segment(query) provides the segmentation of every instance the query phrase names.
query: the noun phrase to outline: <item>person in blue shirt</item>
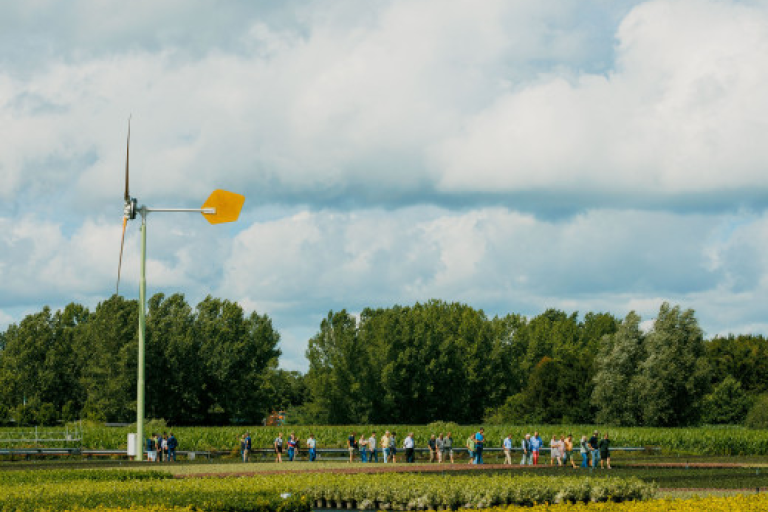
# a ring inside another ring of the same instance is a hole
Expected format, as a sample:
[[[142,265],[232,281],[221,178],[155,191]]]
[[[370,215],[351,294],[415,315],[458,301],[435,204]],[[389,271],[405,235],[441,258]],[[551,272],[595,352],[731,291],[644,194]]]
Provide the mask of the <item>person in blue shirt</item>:
[[[249,459],[252,447],[252,441],[250,433],[246,433],[243,445],[243,462],[249,462]]]
[[[484,429],[480,428],[478,432],[475,435],[475,464],[483,464],[483,460],[482,456],[484,443],[485,442],[484,433]]]
[[[505,457],[505,464],[511,465],[512,463],[511,455],[512,447],[512,435],[510,434],[503,440],[503,446]]]
[[[176,449],[179,443],[172,432],[169,435],[167,442],[168,450],[168,460],[172,462],[176,462]]]
[[[543,445],[543,441],[540,436],[538,432],[534,432],[534,436],[531,439],[531,449],[533,460],[533,465],[538,465],[539,454],[540,450]]]

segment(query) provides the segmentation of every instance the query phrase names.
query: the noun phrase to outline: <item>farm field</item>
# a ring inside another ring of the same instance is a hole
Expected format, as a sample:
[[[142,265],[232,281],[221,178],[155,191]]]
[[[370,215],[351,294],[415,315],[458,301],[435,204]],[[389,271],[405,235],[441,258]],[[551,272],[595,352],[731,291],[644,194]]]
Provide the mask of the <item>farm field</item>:
[[[610,427],[595,425],[493,425],[484,426],[488,447],[500,447],[503,438],[510,433],[516,447],[525,434],[539,431],[546,442],[553,434],[573,434],[577,441],[581,435],[590,435],[595,430],[609,433],[613,447],[659,447],[664,454],[684,455],[735,456],[768,456],[768,430],[754,430],[739,426],[676,428]],[[144,431],[148,433],[160,430],[173,431],[180,443],[179,450],[216,451],[228,451],[237,452],[241,435],[247,431],[251,433],[254,448],[270,448],[279,431],[287,435],[293,432],[305,441],[311,432],[318,440],[318,448],[339,448],[345,446],[347,436],[352,432],[368,436],[373,430],[381,435],[385,430],[396,431],[401,442],[407,432],[414,432],[417,447],[424,447],[430,435],[453,431],[454,447],[463,447],[466,438],[481,426],[460,426],[449,424],[439,424],[427,426],[393,425],[310,426],[263,427],[259,426],[217,427],[154,427],[150,424]],[[91,449],[125,449],[127,442],[127,434],[134,429],[127,427],[83,426],[83,447]],[[0,433],[12,429],[2,428]]]
[[[489,466],[472,468],[464,464],[455,471],[424,473],[421,465],[380,465],[332,463],[240,464],[183,463],[160,465],[146,463],[111,469],[60,469],[59,465],[42,462],[18,471],[0,471],[0,510],[36,511],[81,509],[128,508],[141,512],[180,511],[189,506],[201,511],[307,512],[311,509],[351,507],[365,509],[380,507],[398,510],[474,507],[487,508],[488,512],[510,512],[518,509],[507,506],[588,501],[588,505],[561,504],[532,510],[592,511],[687,510],[750,510],[768,507],[766,496],[755,492],[768,490],[768,475],[755,468],[640,468],[631,467],[593,471],[543,467],[530,468]],[[645,500],[641,503],[593,503],[607,500]],[[407,472],[377,472],[396,468]]]

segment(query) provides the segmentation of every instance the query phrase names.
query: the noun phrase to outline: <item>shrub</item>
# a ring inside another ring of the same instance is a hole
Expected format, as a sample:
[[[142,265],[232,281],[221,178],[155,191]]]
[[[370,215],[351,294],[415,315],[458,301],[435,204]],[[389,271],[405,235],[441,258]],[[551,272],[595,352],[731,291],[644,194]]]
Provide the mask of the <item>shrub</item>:
[[[750,428],[759,429],[763,429],[768,428],[768,394],[764,394],[759,396],[747,415],[745,421],[745,425]]]

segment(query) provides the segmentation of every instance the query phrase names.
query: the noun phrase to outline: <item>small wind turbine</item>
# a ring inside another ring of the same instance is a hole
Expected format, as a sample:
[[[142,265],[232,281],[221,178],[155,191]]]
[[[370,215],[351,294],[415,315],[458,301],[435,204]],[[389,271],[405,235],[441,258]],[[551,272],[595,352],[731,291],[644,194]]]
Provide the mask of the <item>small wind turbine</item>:
[[[129,117],[127,144],[125,178],[124,209],[123,223],[116,293],[119,291],[119,286],[125,235],[127,222],[136,218],[137,213],[141,215],[141,252],[139,302],[139,317],[137,379],[137,453],[136,460],[143,460],[144,434],[143,435],[145,383],[144,375],[145,363],[145,324],[146,280],[145,272],[146,262],[146,217],[149,212],[200,212],[209,223],[216,224],[237,221],[246,197],[239,194],[217,189],[208,198],[200,208],[149,208],[143,205],[137,208],[137,199],[130,196],[129,185],[130,118]]]

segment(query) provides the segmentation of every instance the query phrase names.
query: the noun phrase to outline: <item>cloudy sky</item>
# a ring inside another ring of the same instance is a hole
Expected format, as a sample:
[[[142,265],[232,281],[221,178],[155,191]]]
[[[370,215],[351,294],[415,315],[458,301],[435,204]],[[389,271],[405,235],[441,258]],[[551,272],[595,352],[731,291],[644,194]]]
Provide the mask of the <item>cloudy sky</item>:
[[[687,0],[420,0],[221,2],[187,0],[121,2],[0,0],[0,329],[47,305],[57,309],[74,300],[92,307],[114,293],[120,239],[127,119],[132,114],[131,193],[149,207],[198,207],[215,187],[243,193],[247,199],[238,224],[212,226],[195,214],[150,214],[148,221],[148,294],[182,292],[193,305],[210,293],[272,317],[282,336],[282,367],[306,370],[305,345],[329,310],[385,307],[436,298],[467,303],[492,315],[513,312],[534,316],[551,307],[571,312],[607,311],[621,317],[633,309],[649,320],[663,301],[695,309],[706,334],[768,333],[768,64],[768,1]],[[121,293],[132,299],[138,296],[139,221],[128,228]]]

